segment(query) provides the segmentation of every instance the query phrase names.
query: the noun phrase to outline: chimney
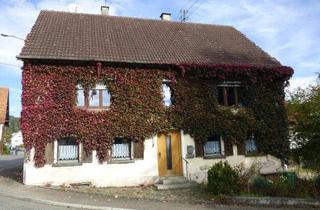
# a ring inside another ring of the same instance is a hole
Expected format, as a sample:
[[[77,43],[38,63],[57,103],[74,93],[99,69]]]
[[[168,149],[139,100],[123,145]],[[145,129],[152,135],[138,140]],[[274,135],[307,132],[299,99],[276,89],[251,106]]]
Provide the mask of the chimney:
[[[161,20],[166,21],[171,21],[171,13],[162,13],[160,16]]]
[[[109,6],[101,6],[101,15],[109,15]]]

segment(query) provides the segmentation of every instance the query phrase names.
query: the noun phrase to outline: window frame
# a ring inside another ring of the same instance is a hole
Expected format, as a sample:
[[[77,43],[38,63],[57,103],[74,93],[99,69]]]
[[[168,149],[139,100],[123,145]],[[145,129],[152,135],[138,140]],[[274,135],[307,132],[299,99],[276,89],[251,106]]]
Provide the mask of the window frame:
[[[163,97],[163,98],[162,102],[165,107],[171,107],[174,103],[174,94],[172,86],[171,87],[172,82],[171,80],[163,79],[162,82],[161,89],[163,90],[161,90]],[[169,88],[170,94],[170,103],[168,106],[166,103],[166,96],[164,91],[164,87],[165,85]]]
[[[245,154],[248,155],[253,154],[257,154],[259,153],[258,148],[256,143],[256,139],[254,134],[252,134],[245,140],[244,144],[245,142]],[[249,142],[251,149],[252,147],[252,142],[254,142],[255,148],[255,150],[247,150],[247,142]]]
[[[79,90],[83,90],[84,106],[78,106],[78,105],[76,102],[76,107],[81,109],[92,110],[100,110],[109,109],[112,104],[112,97],[108,87],[102,82],[100,82],[96,84],[95,88],[90,89],[86,89],[81,86],[82,85],[77,85],[76,91],[77,93],[76,97],[76,101],[78,101],[78,92]],[[97,106],[91,106],[90,103],[90,92],[92,91],[96,91],[98,95],[99,105]],[[110,98],[110,104],[108,105],[104,105],[104,91],[107,91]],[[104,87],[101,87],[102,86]]]
[[[212,158],[224,156],[224,145],[223,145],[224,143],[222,135],[218,134],[215,134],[215,135],[208,137],[206,142],[203,145],[203,157],[206,158]],[[212,140],[215,141],[219,142],[219,153],[207,153],[206,154],[205,149],[207,142],[209,142],[209,139],[213,138],[214,139],[216,135],[216,138],[218,138],[218,140]]]
[[[134,159],[134,148],[133,141],[131,139],[123,137],[117,137],[119,138],[115,138],[111,149],[111,158],[112,162],[132,162]],[[113,155],[113,148],[116,143],[116,141],[124,141],[124,143],[119,143],[122,144],[127,144],[129,145],[128,147],[129,151],[129,156],[124,158],[119,157],[121,158],[115,157]]]
[[[73,137],[63,137],[65,138],[61,138],[57,140],[56,141],[56,161],[58,164],[69,163],[79,163],[81,162],[81,158],[80,154],[81,150],[81,144],[77,142],[76,141],[77,140]],[[77,159],[73,159],[65,160],[60,159],[60,151],[59,146],[60,148],[61,144],[60,142],[64,140],[70,140],[75,141],[75,143],[76,144],[65,144],[68,145],[72,145],[77,146]]]
[[[218,104],[221,106],[228,106],[226,107],[232,106],[236,106],[236,107],[241,105],[241,101],[239,97],[239,90],[242,86],[241,87],[241,82],[235,81],[233,82],[225,82],[219,85],[217,85]],[[228,99],[229,99],[228,94],[228,88],[233,88],[234,94],[234,104],[230,105]],[[222,88],[223,98],[223,103],[220,102],[219,96],[220,88]]]

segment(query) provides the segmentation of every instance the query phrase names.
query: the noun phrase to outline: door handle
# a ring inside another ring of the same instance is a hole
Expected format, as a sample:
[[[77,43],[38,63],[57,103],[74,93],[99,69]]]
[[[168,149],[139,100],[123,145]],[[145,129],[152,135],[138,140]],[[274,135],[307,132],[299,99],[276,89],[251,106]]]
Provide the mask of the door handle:
[[[161,152],[158,152],[158,157],[161,158]]]

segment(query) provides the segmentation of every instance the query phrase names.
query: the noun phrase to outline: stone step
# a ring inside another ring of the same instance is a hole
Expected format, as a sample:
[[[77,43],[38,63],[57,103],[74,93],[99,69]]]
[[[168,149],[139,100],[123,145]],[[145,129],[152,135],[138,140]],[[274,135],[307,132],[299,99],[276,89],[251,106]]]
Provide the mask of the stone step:
[[[164,180],[182,180],[183,178],[183,180],[187,179],[183,176],[163,176],[165,177],[160,177],[159,180],[161,182]]]
[[[155,184],[155,186],[156,186],[158,190],[164,190],[177,189],[190,188],[198,186],[196,183],[192,182],[186,182],[188,183],[184,183],[170,184]]]
[[[187,183],[190,181],[185,178],[180,178],[178,179],[164,179],[161,183],[165,185],[178,184]]]

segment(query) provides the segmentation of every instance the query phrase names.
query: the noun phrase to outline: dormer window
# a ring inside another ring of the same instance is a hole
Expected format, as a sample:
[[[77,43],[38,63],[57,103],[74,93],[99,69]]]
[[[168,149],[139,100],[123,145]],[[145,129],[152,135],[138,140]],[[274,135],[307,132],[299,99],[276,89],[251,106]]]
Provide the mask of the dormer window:
[[[103,109],[108,108],[111,104],[111,97],[110,93],[108,89],[104,83],[101,82],[96,84],[96,86],[92,89],[85,90],[87,89],[85,89],[80,85],[77,86],[77,106],[89,109]]]
[[[223,84],[219,85],[218,86],[218,101],[219,105],[226,106],[242,106],[243,104],[240,95],[240,90],[241,86],[239,85],[242,83],[238,82],[224,82]]]
[[[163,80],[162,87],[163,101],[164,105],[168,107],[172,105],[173,101],[173,96],[172,92],[173,92],[170,86],[170,80]]]

